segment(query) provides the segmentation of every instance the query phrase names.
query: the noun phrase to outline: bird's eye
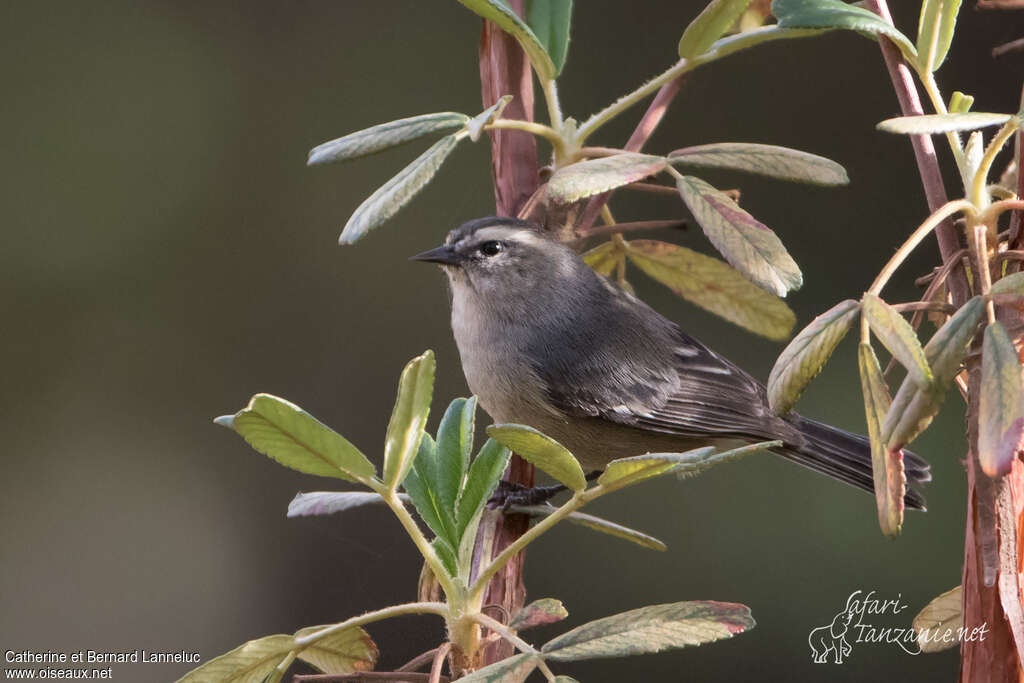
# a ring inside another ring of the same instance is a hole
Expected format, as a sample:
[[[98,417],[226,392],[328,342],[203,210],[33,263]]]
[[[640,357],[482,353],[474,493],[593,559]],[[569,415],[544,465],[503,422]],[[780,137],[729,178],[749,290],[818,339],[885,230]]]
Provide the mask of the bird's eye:
[[[491,241],[483,242],[479,248],[480,253],[488,257],[493,257],[504,250],[504,245],[501,241]]]

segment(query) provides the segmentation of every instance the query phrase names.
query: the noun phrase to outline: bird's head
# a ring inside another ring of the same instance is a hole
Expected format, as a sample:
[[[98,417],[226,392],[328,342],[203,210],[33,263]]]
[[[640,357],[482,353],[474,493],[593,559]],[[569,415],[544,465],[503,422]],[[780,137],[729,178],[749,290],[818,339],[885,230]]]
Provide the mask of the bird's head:
[[[470,221],[449,232],[443,245],[410,258],[414,260],[440,264],[446,273],[454,289],[468,285],[480,295],[507,295],[511,292],[528,291],[538,287],[563,289],[581,269],[589,270],[578,256],[568,247],[547,237],[532,223],[515,218],[487,217]]]

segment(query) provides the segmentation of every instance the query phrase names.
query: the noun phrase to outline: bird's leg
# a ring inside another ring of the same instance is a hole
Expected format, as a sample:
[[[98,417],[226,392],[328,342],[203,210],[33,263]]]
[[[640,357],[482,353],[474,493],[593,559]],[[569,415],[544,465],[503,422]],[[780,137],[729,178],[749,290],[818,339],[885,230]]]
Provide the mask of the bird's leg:
[[[501,480],[493,495],[488,501],[488,506],[492,508],[500,508],[506,512],[512,505],[523,506],[541,505],[568,488],[564,485],[540,486],[531,488],[518,484]],[[586,475],[587,481],[592,481],[601,475],[601,471],[595,471]]]

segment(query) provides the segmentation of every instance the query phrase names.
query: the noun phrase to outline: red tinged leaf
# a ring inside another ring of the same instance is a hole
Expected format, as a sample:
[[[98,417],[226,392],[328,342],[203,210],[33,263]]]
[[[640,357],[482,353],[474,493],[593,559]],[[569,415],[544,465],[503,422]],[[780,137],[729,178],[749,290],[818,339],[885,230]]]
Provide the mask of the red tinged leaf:
[[[890,397],[876,356],[870,344],[861,343],[858,350],[858,357],[867,424],[870,438],[874,484],[880,527],[886,536],[900,535],[904,509],[903,499],[906,491],[906,480],[901,449],[887,449],[882,436],[882,423],[890,405]]]
[[[988,476],[994,478],[1007,474],[1024,438],[1024,387],[1021,364],[1015,348],[1002,324],[996,321],[985,328],[982,355],[982,374],[978,421],[978,450],[981,467]]]

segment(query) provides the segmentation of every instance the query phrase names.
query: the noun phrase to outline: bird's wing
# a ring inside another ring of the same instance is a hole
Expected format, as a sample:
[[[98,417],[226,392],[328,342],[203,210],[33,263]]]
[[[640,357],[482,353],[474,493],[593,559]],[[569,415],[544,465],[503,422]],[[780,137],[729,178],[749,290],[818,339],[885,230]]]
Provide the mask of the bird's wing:
[[[632,296],[610,286],[611,297],[584,323],[562,327],[560,353],[532,353],[536,372],[546,386],[549,401],[559,412],[578,417],[597,417],[647,430],[700,438],[719,436],[744,436],[750,438],[801,439],[795,427],[770,413],[764,387],[746,372],[683,332],[674,324]]]
[[[698,436],[715,435],[799,439],[797,430],[770,412],[764,387],[746,372],[697,341],[678,331],[680,345],[675,349],[676,361],[673,368],[678,378],[678,384],[667,396],[666,400],[622,421],[645,429]]]

